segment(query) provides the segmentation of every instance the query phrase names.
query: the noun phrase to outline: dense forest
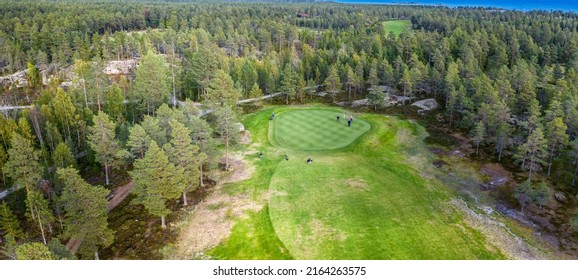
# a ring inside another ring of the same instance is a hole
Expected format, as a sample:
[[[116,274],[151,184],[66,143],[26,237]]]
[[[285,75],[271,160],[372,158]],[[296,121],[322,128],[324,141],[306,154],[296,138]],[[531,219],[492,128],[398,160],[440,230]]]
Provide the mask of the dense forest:
[[[507,159],[527,174],[527,181],[520,185],[516,195],[540,205],[545,193],[544,183],[532,180],[538,172],[557,187],[575,193],[578,162],[578,14],[558,12],[524,12],[466,8],[324,4],[237,3],[74,2],[70,1],[25,2],[4,1],[0,7],[0,73],[7,76],[26,69],[26,84],[4,84],[2,102],[13,105],[33,105],[29,109],[0,116],[0,161],[2,186],[25,189],[24,207],[0,203],[0,232],[4,241],[2,252],[7,258],[75,258],[62,244],[72,239],[83,241],[77,252],[82,258],[93,258],[98,249],[112,244],[112,231],[107,227],[106,188],[89,186],[86,174],[103,174],[100,184],[115,185],[112,173],[121,173],[135,179],[135,203],[143,204],[149,213],[162,219],[170,213],[164,202],[181,198],[186,206],[186,195],[204,184],[203,173],[219,167],[219,160],[236,141],[237,119],[242,112],[236,105],[238,100],[279,92],[285,93],[283,103],[306,103],[307,89],[319,84],[351,101],[366,96],[375,109],[380,109],[389,93],[378,90],[367,92],[369,86],[384,85],[407,98],[420,97],[436,98],[443,105],[444,118],[437,124],[468,133],[478,147],[494,152],[495,162]],[[105,75],[103,71],[108,60],[138,60],[134,75]],[[392,19],[411,20],[411,30],[398,34],[386,32],[382,22]],[[52,192],[35,187],[40,183],[54,187]]]

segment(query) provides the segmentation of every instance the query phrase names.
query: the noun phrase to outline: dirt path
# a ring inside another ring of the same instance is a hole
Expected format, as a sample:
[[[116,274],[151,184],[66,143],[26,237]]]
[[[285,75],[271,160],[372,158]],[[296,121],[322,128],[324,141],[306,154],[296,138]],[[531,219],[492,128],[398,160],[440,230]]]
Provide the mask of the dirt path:
[[[107,206],[107,211],[109,212],[117,206],[127,197],[134,186],[135,184],[133,180],[131,179],[132,180],[128,183],[124,185],[114,189],[112,192],[114,196],[113,197],[109,202]]]
[[[230,172],[215,186],[204,200],[196,206],[192,213],[191,212],[180,227],[179,237],[175,243],[174,250],[171,254],[164,256],[168,259],[193,259],[206,258],[202,253],[216,246],[229,236],[232,228],[238,218],[243,218],[248,210],[253,211],[259,211],[263,206],[245,194],[231,195],[224,192],[222,188],[224,184],[238,182],[245,180],[250,179],[256,168],[242,159],[244,155],[235,155],[230,161]]]
[[[122,186],[115,188],[112,192],[114,195],[107,205],[107,212],[109,212],[120,204],[128,195],[134,186],[135,185],[132,179],[130,182]],[[75,254],[82,242],[82,239],[71,239],[67,242],[66,247],[74,254]]]

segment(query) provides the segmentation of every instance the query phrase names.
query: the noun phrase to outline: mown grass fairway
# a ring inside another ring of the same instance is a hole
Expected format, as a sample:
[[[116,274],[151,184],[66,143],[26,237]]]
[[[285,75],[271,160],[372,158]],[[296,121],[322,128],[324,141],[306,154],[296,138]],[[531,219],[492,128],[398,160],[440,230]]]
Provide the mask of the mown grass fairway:
[[[411,21],[407,20],[390,20],[392,21],[387,21],[383,22],[383,26],[386,33],[387,34],[391,33],[392,32],[397,36],[398,36],[403,32],[410,29],[411,27]]]
[[[347,146],[364,133],[370,129],[370,125],[365,121],[355,117],[352,125],[348,127],[347,120],[350,116],[339,111],[302,109],[283,112],[277,115],[272,122],[272,142],[277,146],[301,150],[327,150],[339,148]],[[341,118],[337,122],[337,116]]]
[[[219,259],[464,259],[499,259],[504,257],[499,249],[487,242],[486,237],[463,221],[462,214],[448,203],[454,195],[437,181],[425,179],[420,174],[420,168],[429,163],[422,141],[426,134],[419,125],[391,117],[367,114],[356,116],[357,125],[362,119],[371,129],[364,134],[360,129],[358,138],[342,142],[342,148],[330,150],[304,150],[301,145],[294,149],[271,144],[268,139],[279,139],[277,133],[288,129],[281,126],[291,123],[283,120],[282,116],[294,117],[293,113],[302,114],[307,111],[322,118],[327,114],[335,118],[335,109],[325,107],[305,109],[301,108],[281,107],[273,109],[280,118],[275,122],[268,121],[272,108],[252,114],[244,120],[245,127],[252,132],[253,144],[249,149],[256,148],[264,152],[264,159],[257,156],[246,156],[256,167],[256,172],[250,180],[226,186],[227,191],[234,195],[248,195],[265,204],[261,211],[237,222],[230,237],[207,254]],[[334,119],[323,125],[332,126],[336,123]],[[314,160],[313,165],[304,162],[310,157]],[[288,154],[289,160],[284,160],[283,154]]]

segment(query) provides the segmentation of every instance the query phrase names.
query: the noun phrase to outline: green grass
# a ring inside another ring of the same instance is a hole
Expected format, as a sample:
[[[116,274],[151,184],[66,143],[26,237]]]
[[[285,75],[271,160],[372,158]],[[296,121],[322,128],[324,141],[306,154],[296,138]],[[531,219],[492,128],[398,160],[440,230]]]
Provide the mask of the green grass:
[[[302,109],[279,113],[272,122],[272,129],[273,131],[271,139],[275,145],[282,147],[300,150],[327,150],[341,148],[347,146],[364,133],[370,129],[370,125],[364,120],[355,118],[350,127],[347,124],[347,120],[350,116],[338,111],[306,109]],[[336,116],[341,117],[338,123]]]
[[[391,32],[393,32],[397,38],[397,36],[398,36],[405,31],[410,30],[411,28],[411,21],[407,20],[392,20],[388,21],[384,21],[383,24],[384,29],[387,35]]]
[[[424,156],[423,139],[427,136],[423,128],[412,122],[384,116],[367,114],[358,116],[355,121],[359,124],[362,119],[371,129],[343,142],[341,148],[329,150],[307,150],[300,146],[295,149],[279,146],[278,126],[286,124],[282,116],[293,118],[304,113],[321,116],[335,116],[336,109],[324,107],[303,108],[279,107],[274,109],[279,119],[274,123],[267,120],[273,108],[248,115],[243,122],[246,128],[252,131],[253,145],[264,151],[265,156],[262,160],[256,156],[248,158],[256,167],[256,172],[250,180],[226,186],[226,190],[234,194],[247,194],[260,201],[265,200],[265,208],[237,222],[230,237],[207,254],[219,259],[473,259],[500,259],[504,257],[498,249],[488,243],[484,235],[465,224],[460,213],[452,208],[448,202],[454,195],[438,182],[425,179],[420,175],[420,164],[427,164],[428,158]],[[313,157],[314,163],[309,165],[304,162],[307,157]],[[285,153],[289,154],[289,162],[282,159]],[[334,120],[326,126],[336,125]],[[419,162],[411,165],[406,162]]]

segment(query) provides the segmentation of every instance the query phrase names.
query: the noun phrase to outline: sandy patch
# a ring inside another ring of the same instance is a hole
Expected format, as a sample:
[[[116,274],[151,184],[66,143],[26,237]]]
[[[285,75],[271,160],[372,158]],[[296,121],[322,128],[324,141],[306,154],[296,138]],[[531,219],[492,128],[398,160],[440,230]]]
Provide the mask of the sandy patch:
[[[367,183],[362,179],[354,178],[352,179],[348,179],[346,182],[347,185],[355,189],[360,190],[366,190],[368,187]]]
[[[179,236],[172,249],[164,257],[168,259],[201,259],[206,258],[202,253],[217,246],[231,234],[231,229],[238,219],[245,219],[248,211],[256,212],[261,210],[263,205],[255,201],[248,196],[243,194],[237,195],[230,195],[223,192],[222,187],[225,183],[230,183],[242,181],[251,178],[256,168],[239,157],[235,156],[230,159],[230,171],[212,190],[205,200],[198,204],[189,216],[184,221],[177,225],[180,229]]]

